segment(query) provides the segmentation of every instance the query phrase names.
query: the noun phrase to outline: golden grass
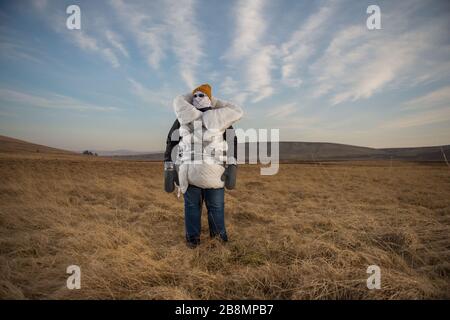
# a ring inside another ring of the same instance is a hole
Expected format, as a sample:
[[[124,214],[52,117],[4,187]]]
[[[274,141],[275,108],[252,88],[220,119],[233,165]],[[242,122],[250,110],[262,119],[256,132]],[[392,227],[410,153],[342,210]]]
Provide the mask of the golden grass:
[[[202,244],[196,250],[187,249],[184,243],[183,199],[163,192],[162,163],[120,161],[76,156],[36,155],[31,156],[2,154],[0,162],[0,297],[18,299],[94,299],[358,299],[401,299],[450,298],[449,272],[450,252],[450,171],[446,166],[388,162],[323,164],[282,164],[276,176],[260,176],[257,165],[243,165],[239,166],[237,190],[226,191],[226,220],[230,242],[224,245],[214,240],[209,240],[205,213],[203,221]],[[65,269],[72,264],[81,266],[81,290],[67,290]],[[380,265],[382,290],[368,290],[366,286],[366,268],[373,264]]]

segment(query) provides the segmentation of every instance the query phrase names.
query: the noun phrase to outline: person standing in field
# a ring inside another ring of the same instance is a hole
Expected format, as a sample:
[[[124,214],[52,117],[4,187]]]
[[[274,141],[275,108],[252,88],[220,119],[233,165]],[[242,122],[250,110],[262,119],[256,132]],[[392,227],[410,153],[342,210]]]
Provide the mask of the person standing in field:
[[[207,205],[209,232],[211,237],[217,237],[224,242],[228,241],[224,218],[224,188],[231,189],[235,188],[237,165],[237,139],[232,125],[244,115],[240,107],[230,102],[220,100],[212,96],[212,90],[210,84],[203,84],[189,93],[176,97],[173,102],[174,110],[177,118],[173,124],[167,137],[164,165],[165,187],[165,192],[173,192],[175,185],[184,196],[185,233],[187,246],[193,249],[200,244],[201,224],[201,214],[203,202]]]

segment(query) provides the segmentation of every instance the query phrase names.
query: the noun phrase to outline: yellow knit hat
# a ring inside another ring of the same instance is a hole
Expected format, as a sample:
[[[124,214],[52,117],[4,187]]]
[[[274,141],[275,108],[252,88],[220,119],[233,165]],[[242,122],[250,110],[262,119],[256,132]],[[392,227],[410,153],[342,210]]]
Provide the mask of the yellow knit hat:
[[[192,93],[193,94],[198,91],[200,91],[207,95],[211,101],[212,96],[211,93],[212,90],[210,85],[208,84],[203,84],[193,90]]]

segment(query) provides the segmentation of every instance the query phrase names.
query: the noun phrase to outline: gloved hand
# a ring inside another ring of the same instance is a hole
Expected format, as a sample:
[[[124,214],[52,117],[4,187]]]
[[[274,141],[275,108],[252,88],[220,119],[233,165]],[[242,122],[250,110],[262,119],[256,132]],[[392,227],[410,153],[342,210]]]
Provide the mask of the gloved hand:
[[[227,165],[223,174],[221,177],[221,181],[225,181],[225,187],[229,190],[231,190],[235,188],[236,182],[237,166],[234,164],[229,164],[231,165]]]
[[[164,185],[165,191],[169,193],[173,192],[175,188],[175,183],[179,184],[178,183],[178,178],[177,171],[176,171],[174,163],[170,161],[168,161],[164,163]]]

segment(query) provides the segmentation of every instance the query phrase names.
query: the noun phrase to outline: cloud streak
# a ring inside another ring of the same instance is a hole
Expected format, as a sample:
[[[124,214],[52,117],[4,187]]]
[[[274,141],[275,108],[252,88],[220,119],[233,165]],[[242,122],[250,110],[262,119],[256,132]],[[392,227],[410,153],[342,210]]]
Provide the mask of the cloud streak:
[[[159,21],[154,10],[140,8],[129,4],[121,0],[113,0],[110,2],[118,18],[125,26],[137,42],[142,52],[146,56],[146,60],[150,67],[157,70],[165,55],[166,46],[165,35],[167,32],[165,25],[153,23],[151,21],[155,20]]]
[[[440,88],[422,96],[413,99],[404,103],[404,109],[425,109],[449,104],[450,100],[450,86],[447,86]]]
[[[194,88],[196,84],[196,70],[199,66],[200,59],[206,56],[203,47],[203,40],[200,31],[195,22],[196,10],[200,8],[194,0],[186,0],[180,3],[178,0],[169,0],[167,3],[167,11],[168,15],[167,20],[170,32],[173,40],[172,47],[174,52],[178,59],[178,64],[181,77],[189,88]]]
[[[186,85],[190,88],[194,87],[196,82],[196,70],[199,66],[200,59],[205,58],[202,35],[196,21],[196,16],[198,8],[197,2],[193,0],[177,1],[172,0],[132,5],[121,0],[114,0],[111,2],[116,13],[122,22],[136,41],[151,68],[157,70],[167,56],[169,52],[173,52],[177,58],[177,63],[180,75]]]
[[[82,31],[75,31],[72,35],[71,39],[74,39],[79,48],[85,51],[95,53],[100,55],[104,59],[110,63],[112,67],[117,68],[121,65],[116,55],[111,48],[101,45],[97,39],[88,35]]]
[[[291,103],[283,105],[277,107],[273,110],[268,113],[267,116],[267,117],[271,118],[273,118],[271,117],[284,119],[293,114],[296,112],[296,104],[294,103]]]
[[[0,91],[0,101],[16,103],[24,106],[54,109],[63,109],[81,111],[95,111],[106,112],[119,110],[119,108],[88,103],[68,96],[51,93],[41,94],[36,94],[10,89],[2,88]]]
[[[290,87],[297,87],[301,85],[303,81],[298,74],[299,69],[304,68],[304,62],[316,52],[317,48],[317,42],[327,29],[326,28],[336,8],[335,1],[331,1],[320,8],[317,12],[308,17],[302,26],[290,36],[289,40],[282,44],[281,48],[282,54],[282,65],[281,70],[283,83]]]
[[[389,30],[368,31],[363,24],[353,25],[344,27],[336,34],[320,58],[313,63],[310,68],[310,74],[315,84],[313,96],[317,98],[327,95],[331,104],[336,105],[346,102],[369,98],[389,86],[400,85],[413,85],[422,75],[425,68],[421,66],[423,61],[443,50],[448,50],[448,45],[442,44],[440,40],[445,37],[445,22],[437,20],[432,24],[418,24],[413,30],[403,21],[410,17],[404,15],[399,8],[399,12],[393,12],[390,16],[392,22],[389,26]],[[427,68],[435,65],[428,59]]]
[[[222,56],[232,65],[240,65],[244,72],[244,85],[239,85],[240,96],[241,100],[245,100],[249,97],[254,104],[274,94],[275,91],[272,85],[272,72],[274,68],[273,58],[276,52],[276,47],[270,44],[264,44],[263,40],[267,27],[267,22],[264,16],[264,10],[267,5],[267,1],[263,0],[241,0],[236,5],[234,11],[235,26],[234,35],[234,39],[229,50]]]
[[[124,56],[128,58],[129,58],[129,53],[127,49],[125,47],[120,38],[117,34],[110,30],[106,30],[105,33],[105,35],[107,39],[111,45],[113,47],[117,50]]]
[[[35,9],[35,13],[39,15],[48,26],[56,33],[62,35],[64,39],[68,40],[82,50],[89,53],[96,54],[106,61],[114,68],[120,67],[120,62],[114,50],[114,49],[119,50],[123,53],[125,49],[119,42],[117,36],[115,36],[113,32],[108,30],[103,35],[93,32],[85,32],[88,28],[82,23],[82,30],[66,30],[66,20],[67,16],[65,12],[61,12],[60,8],[54,0],[50,5],[50,1],[46,0],[34,0],[32,3]],[[93,28],[88,29],[91,31]],[[104,25],[102,28],[106,28]]]
[[[389,121],[385,124],[381,126],[381,129],[385,128],[394,129],[401,129],[413,127],[417,127],[443,122],[450,121],[450,105],[444,107],[446,108],[416,113],[411,115],[403,116],[395,120]]]
[[[171,93],[169,89],[165,88],[158,88],[153,90],[146,88],[143,84],[136,80],[132,78],[128,78],[128,82],[130,83],[132,93],[136,95],[141,100],[153,106],[155,104],[168,107],[170,106],[171,98]]]

